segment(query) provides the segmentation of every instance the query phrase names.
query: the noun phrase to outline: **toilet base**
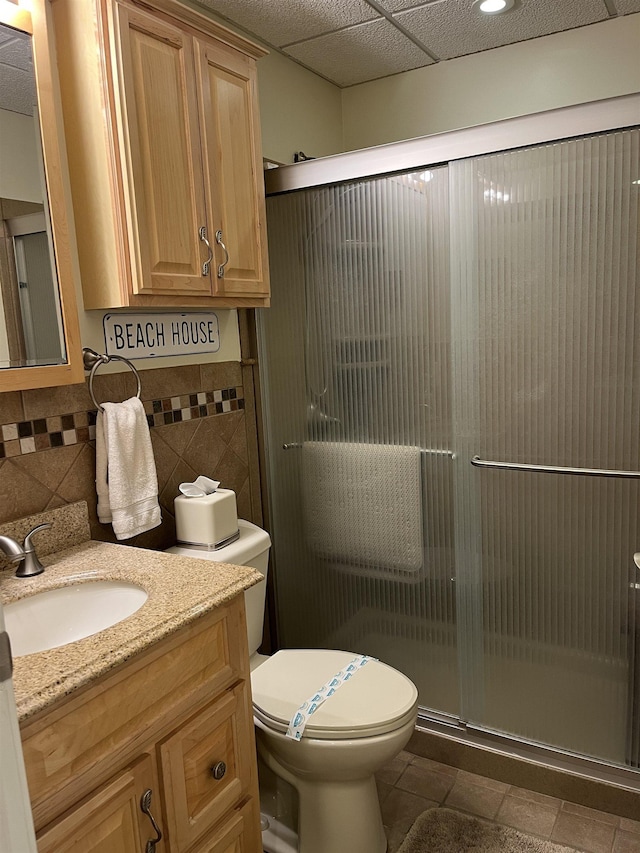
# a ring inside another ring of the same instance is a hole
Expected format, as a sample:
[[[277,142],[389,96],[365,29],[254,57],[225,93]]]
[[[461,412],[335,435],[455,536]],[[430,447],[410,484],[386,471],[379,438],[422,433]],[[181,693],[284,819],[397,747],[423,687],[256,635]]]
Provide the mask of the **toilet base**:
[[[345,851],[345,853],[386,853],[387,841],[381,817],[377,790],[374,777],[356,781],[330,782],[323,783],[316,780],[311,783],[292,776],[271,754],[261,751],[259,746],[261,758],[272,771],[295,787],[298,795],[298,853],[321,853]],[[281,853],[277,842],[272,853]]]
[[[414,728],[414,721],[410,720],[398,730],[378,737],[338,741],[319,741],[312,739],[295,742],[267,728],[254,717],[259,757],[275,775],[293,787],[298,794],[298,853],[386,853],[387,841],[382,820],[374,772],[393,758],[406,744]]]

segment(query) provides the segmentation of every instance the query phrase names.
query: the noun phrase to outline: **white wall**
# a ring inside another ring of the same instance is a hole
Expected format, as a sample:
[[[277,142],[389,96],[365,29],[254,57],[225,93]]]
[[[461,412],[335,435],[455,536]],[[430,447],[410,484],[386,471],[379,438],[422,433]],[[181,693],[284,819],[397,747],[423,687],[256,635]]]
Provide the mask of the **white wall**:
[[[43,202],[43,192],[40,178],[41,172],[40,162],[41,158],[37,144],[37,131],[32,117],[5,110],[0,110],[0,197],[38,203]]]
[[[264,157],[282,163],[293,163],[293,152],[302,150],[306,155],[318,157],[337,153],[342,150],[342,101],[341,90],[337,87],[274,51],[258,61],[258,83]]]
[[[343,90],[343,150],[352,150],[571,105],[640,91],[640,13],[452,60]]]

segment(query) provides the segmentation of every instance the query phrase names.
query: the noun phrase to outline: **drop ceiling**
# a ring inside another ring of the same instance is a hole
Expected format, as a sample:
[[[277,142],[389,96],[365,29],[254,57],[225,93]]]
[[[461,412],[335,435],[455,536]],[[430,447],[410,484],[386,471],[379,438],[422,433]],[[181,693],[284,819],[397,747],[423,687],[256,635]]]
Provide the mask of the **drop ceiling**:
[[[434,0],[418,3],[413,0],[199,0],[199,3],[300,64],[342,88],[451,59],[583,26],[640,11],[640,0],[516,0],[514,8],[501,15],[482,15],[472,7],[472,0]]]
[[[34,75],[31,48],[31,41],[29,36],[5,26],[0,26],[0,108],[26,115],[33,115],[35,99]]]

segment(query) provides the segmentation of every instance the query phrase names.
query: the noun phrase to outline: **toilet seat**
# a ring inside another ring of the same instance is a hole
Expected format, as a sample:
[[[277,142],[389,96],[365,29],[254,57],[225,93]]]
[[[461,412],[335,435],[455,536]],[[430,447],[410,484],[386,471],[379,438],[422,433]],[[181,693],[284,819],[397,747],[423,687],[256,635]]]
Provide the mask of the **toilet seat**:
[[[418,698],[415,686],[407,677],[391,667],[378,661],[370,660],[310,717],[305,728],[303,738],[334,740],[371,737],[396,730],[415,718]],[[253,714],[267,728],[280,733],[286,733],[290,720],[301,704],[356,657],[356,653],[332,650],[309,649],[280,650],[252,672]]]

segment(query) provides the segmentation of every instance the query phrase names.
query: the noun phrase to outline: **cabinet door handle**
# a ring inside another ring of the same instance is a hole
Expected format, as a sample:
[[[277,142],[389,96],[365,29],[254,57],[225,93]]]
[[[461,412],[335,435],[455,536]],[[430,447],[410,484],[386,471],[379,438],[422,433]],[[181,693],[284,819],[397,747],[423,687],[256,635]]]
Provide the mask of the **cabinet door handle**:
[[[140,807],[142,812],[149,817],[153,829],[156,834],[155,838],[146,842],[145,853],[155,853],[156,844],[162,839],[162,833],[150,810],[152,791],[151,789],[147,789],[143,794],[140,801]]]
[[[222,779],[226,772],[226,764],[222,761],[218,761],[209,769],[213,778],[218,781]]]
[[[217,277],[222,279],[224,276],[225,268],[229,261],[229,254],[227,249],[222,239],[223,235],[222,230],[217,230],[215,235],[216,243],[221,246],[221,247],[225,253],[225,259],[223,263],[218,266]]]
[[[207,247],[209,252],[209,256],[206,261],[203,262],[201,270],[201,274],[205,277],[209,275],[210,264],[214,256],[212,248],[208,240],[206,225],[199,228],[199,237],[202,242],[204,242]]]

